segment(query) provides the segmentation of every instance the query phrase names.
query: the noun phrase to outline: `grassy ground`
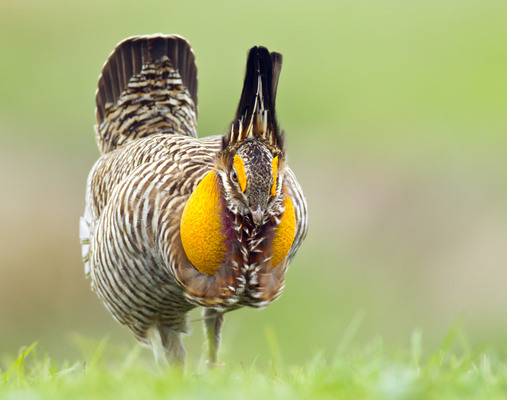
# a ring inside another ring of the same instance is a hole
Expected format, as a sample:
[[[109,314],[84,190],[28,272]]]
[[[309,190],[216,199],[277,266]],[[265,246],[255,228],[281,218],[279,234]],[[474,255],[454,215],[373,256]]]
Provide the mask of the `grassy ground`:
[[[263,369],[255,365],[228,365],[222,369],[204,372],[198,367],[194,370],[188,365],[185,374],[156,365],[142,357],[140,346],[123,353],[105,341],[94,343],[82,338],[78,340],[83,351],[83,359],[72,365],[66,363],[59,365],[47,355],[41,357],[36,354],[36,344],[21,350],[17,359],[3,361],[6,368],[0,370],[0,399],[86,399],[90,398],[111,399],[158,399],[167,398],[190,399],[342,399],[507,399],[507,361],[498,356],[494,350],[472,351],[459,329],[452,329],[437,352],[421,361],[421,331],[413,331],[410,349],[387,348],[379,338],[360,348],[349,345],[354,326],[343,335],[333,360],[328,361],[319,355],[305,366],[284,366],[274,357],[271,366]]]

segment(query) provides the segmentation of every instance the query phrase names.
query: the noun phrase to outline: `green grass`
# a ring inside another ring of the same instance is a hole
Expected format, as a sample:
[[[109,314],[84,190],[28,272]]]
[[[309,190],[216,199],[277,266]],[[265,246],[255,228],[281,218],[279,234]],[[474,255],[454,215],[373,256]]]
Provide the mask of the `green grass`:
[[[412,399],[499,399],[507,397],[507,360],[501,358],[493,349],[478,351],[469,350],[464,334],[457,328],[452,329],[438,350],[422,360],[422,331],[414,331],[409,349],[387,348],[379,338],[361,347],[350,344],[354,330],[352,326],[343,336],[333,359],[327,360],[319,355],[305,366],[284,366],[274,358],[270,366],[265,369],[255,365],[228,365],[223,369],[203,372],[201,366],[194,369],[189,366],[184,374],[157,365],[143,358],[139,345],[129,351],[122,351],[104,340],[98,344],[83,338],[77,340],[83,352],[83,359],[73,364],[64,363],[60,365],[47,355],[41,357],[36,354],[36,345],[21,349],[18,358],[2,363],[6,368],[0,370],[0,398],[5,399],[157,399],[167,398],[190,399]]]

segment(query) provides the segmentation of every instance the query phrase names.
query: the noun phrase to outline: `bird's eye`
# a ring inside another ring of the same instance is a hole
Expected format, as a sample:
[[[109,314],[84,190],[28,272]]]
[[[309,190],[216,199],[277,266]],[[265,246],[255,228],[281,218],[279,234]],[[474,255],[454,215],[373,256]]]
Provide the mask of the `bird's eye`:
[[[238,175],[236,171],[233,171],[231,175],[232,180],[236,182],[238,181]]]

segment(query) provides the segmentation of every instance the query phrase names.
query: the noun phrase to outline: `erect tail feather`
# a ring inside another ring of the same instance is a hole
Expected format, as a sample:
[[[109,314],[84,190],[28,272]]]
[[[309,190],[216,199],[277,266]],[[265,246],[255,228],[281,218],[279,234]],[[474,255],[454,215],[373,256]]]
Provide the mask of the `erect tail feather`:
[[[104,65],[98,84],[96,95],[96,111],[98,142],[103,154],[135,139],[155,133],[181,130],[184,135],[196,136],[197,101],[197,68],[194,54],[187,40],[177,35],[159,35],[129,37],[119,43]]]
[[[251,135],[259,140],[267,142],[279,149],[283,149],[283,135],[280,131],[277,123],[275,107],[278,82],[282,64],[282,54],[274,52],[270,53],[266,47],[254,47],[249,51],[243,88],[242,92],[227,144],[241,142]]]

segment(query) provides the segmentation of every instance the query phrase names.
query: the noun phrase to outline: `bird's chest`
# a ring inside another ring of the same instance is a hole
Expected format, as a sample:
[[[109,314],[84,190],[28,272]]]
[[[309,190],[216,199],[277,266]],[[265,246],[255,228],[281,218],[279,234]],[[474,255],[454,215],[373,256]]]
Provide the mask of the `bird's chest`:
[[[288,264],[286,259],[289,249],[280,241],[280,237],[292,233],[288,232],[281,233],[280,229],[287,229],[287,225],[283,223],[283,214],[280,213],[278,217],[269,217],[260,228],[256,228],[250,219],[235,215],[231,225],[233,227],[229,242],[227,246],[228,250],[224,265],[236,276],[235,283],[236,288],[235,292],[238,298],[238,304],[254,307],[264,307],[278,297],[283,289],[285,274]]]
[[[294,240],[296,223],[293,205],[290,197],[286,197],[281,207],[271,214],[260,228],[255,227],[250,219],[235,215],[230,218],[233,228],[226,233],[231,242],[227,247],[231,253],[230,257],[235,261],[242,264],[245,270],[252,270],[264,264],[267,270],[274,268],[287,256]]]
[[[273,238],[276,232],[276,226],[270,221],[259,229],[254,227],[250,220],[237,217],[232,225],[235,227],[233,235],[228,236],[226,260],[233,265],[237,265],[247,279],[251,279],[262,266],[265,269],[270,269],[273,251]]]
[[[224,200],[221,196],[216,177],[210,172],[201,182],[189,199],[182,214],[180,229],[182,248],[184,255],[175,266],[175,276],[188,293],[189,298],[200,304],[218,306],[250,303],[262,298],[264,303],[277,294],[283,287],[283,280],[287,264],[286,257],[294,240],[295,224],[294,212],[291,199],[287,196],[277,209],[271,211],[259,227],[255,226],[250,216],[243,215],[236,210],[227,207]]]

